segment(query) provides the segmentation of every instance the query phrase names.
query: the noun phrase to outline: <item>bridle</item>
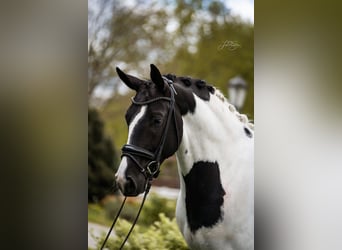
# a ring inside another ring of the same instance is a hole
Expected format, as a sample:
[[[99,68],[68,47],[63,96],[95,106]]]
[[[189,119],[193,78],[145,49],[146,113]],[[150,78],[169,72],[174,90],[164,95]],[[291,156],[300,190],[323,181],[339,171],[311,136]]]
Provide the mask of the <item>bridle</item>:
[[[158,146],[154,153],[150,151],[141,147],[131,144],[125,144],[122,148],[122,153],[121,158],[125,156],[131,159],[135,164],[135,165],[144,176],[146,181],[145,185],[144,196],[136,217],[126,237],[120,247],[121,250],[129,237],[138,219],[143,206],[150,189],[152,180],[158,176],[160,171],[161,156],[166,140],[168,130],[173,116],[175,126],[177,142],[177,147],[179,144],[178,131],[175,113],[175,96],[177,93],[172,83],[174,82],[163,76],[164,83],[165,81],[170,89],[171,94],[170,97],[158,97],[145,101],[137,101],[133,98],[131,99],[133,104],[141,106],[161,101],[169,101],[168,115],[165,127]],[[123,201],[118,212],[108,233],[100,249],[103,249],[114,226],[121,212],[126,200],[127,196],[126,196]],[[137,157],[147,159],[148,163],[143,167],[136,158]]]

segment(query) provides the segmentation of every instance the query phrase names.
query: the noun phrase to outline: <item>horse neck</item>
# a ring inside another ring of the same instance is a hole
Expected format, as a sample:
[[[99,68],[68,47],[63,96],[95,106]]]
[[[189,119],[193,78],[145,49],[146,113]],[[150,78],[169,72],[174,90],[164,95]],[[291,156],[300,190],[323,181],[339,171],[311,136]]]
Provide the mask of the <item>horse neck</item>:
[[[233,161],[236,161],[236,157],[232,157],[238,155],[245,148],[246,138],[243,137],[243,125],[237,117],[238,113],[229,107],[227,102],[218,91],[214,94],[210,94],[210,101],[203,100],[195,95],[196,108],[193,113],[189,112],[182,116],[183,122],[183,135],[181,143],[176,153],[180,173],[184,176],[188,174],[195,162],[203,161],[214,162],[220,161],[225,163],[223,167],[228,168],[233,165]]]

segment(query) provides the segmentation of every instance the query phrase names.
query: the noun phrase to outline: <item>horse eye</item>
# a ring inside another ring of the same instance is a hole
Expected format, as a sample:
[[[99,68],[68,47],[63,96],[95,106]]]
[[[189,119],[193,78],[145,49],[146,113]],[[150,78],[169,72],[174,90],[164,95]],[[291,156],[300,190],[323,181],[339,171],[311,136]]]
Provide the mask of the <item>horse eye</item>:
[[[157,117],[153,118],[153,124],[158,125],[160,125],[162,123],[162,119],[160,117]]]

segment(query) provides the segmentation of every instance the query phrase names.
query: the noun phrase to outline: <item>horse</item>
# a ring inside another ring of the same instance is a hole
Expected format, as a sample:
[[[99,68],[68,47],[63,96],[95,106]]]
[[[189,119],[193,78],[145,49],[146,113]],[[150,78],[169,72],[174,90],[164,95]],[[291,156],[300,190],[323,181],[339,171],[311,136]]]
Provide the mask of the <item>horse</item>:
[[[150,80],[145,80],[126,74],[117,67],[117,72],[120,78],[128,87],[136,92],[128,109],[125,116],[128,128],[128,135],[127,144],[122,147],[122,158],[115,177],[120,190],[125,196],[136,196],[144,192],[148,183],[158,176],[160,165],[166,158],[176,154],[179,175],[180,189],[176,207],[176,220],[179,228],[186,242],[191,249],[226,250],[247,250],[254,249],[254,126],[248,119],[246,115],[240,114],[218,89],[200,79],[169,74],[162,75],[157,67],[151,63]]]

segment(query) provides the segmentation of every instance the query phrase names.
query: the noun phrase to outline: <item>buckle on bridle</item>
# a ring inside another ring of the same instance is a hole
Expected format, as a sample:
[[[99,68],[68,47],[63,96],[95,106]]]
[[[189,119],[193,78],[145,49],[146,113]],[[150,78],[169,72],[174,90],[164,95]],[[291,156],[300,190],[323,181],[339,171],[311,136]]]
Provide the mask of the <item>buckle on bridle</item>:
[[[147,172],[151,178],[152,177],[157,178],[159,174],[160,171],[159,170],[160,163],[157,161],[151,161],[147,166],[146,168]]]

